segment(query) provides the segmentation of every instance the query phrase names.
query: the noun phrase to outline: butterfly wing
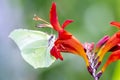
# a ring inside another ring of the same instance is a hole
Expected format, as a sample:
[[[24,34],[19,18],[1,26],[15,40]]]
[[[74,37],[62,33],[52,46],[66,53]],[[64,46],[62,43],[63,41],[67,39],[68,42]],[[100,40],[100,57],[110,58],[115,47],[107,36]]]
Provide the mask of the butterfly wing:
[[[49,67],[55,60],[55,58],[50,55],[50,51],[54,43],[52,41],[52,43],[48,43],[49,41],[49,39],[51,36],[43,32],[39,31],[30,30],[24,29],[16,29],[18,30],[14,30],[13,33],[12,31],[9,37],[13,40],[15,41],[15,42],[18,46],[21,52],[21,54],[24,60],[34,67],[35,68]],[[50,48],[48,45],[50,44]]]

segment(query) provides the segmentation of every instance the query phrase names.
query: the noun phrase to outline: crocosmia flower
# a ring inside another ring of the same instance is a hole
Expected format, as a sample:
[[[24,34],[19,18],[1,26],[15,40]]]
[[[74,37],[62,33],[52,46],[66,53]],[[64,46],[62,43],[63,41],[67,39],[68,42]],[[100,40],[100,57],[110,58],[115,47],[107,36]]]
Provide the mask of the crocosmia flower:
[[[83,44],[78,40],[69,32],[65,30],[66,26],[69,26],[67,25],[73,22],[73,20],[66,20],[61,26],[58,20],[58,18],[56,10],[56,5],[53,1],[52,6],[50,12],[50,23],[49,23],[35,15],[35,17],[33,19],[37,21],[38,20],[42,21],[43,23],[44,21],[44,24],[40,24],[39,27],[44,27],[46,26],[51,28],[57,32],[58,34],[58,35],[54,43],[54,45],[50,51],[51,56],[53,56],[57,59],[63,60],[63,57],[61,53],[62,52],[76,54],[80,56],[85,60],[87,69],[88,69],[88,72],[93,76],[94,80],[99,80],[99,79],[109,64],[120,59],[120,31],[117,32],[111,36],[106,35],[95,44],[94,42],[90,43],[87,43],[87,42]],[[99,72],[98,69],[101,64],[104,57],[108,52],[111,52],[109,57],[105,64],[103,66],[100,70]],[[115,27],[120,28],[120,23],[118,22],[112,22],[110,24],[113,26],[117,26]]]
[[[57,31],[58,33],[58,37],[55,42],[53,48],[52,48],[50,53],[52,53],[50,54],[56,58],[56,59],[60,59],[63,60],[63,58],[60,52],[67,52],[80,55],[81,56],[85,59],[87,66],[88,64],[88,62],[86,54],[84,50],[84,48],[82,44],[70,33],[65,30],[65,27],[72,22],[74,21],[70,20],[66,20],[62,25],[63,26],[60,25],[58,19],[56,11],[56,5],[57,4],[53,3],[50,11],[50,22],[53,27],[53,29]]]
[[[102,68],[102,70],[100,71],[104,72],[108,65],[111,63],[120,59],[120,31],[117,32],[107,41],[105,45],[101,50],[99,53],[99,56],[101,56],[100,61],[102,61],[102,59],[104,56],[104,55],[107,51],[112,52],[107,61]],[[112,22],[110,23],[113,27],[114,26],[118,28],[120,28],[120,23],[118,22]]]

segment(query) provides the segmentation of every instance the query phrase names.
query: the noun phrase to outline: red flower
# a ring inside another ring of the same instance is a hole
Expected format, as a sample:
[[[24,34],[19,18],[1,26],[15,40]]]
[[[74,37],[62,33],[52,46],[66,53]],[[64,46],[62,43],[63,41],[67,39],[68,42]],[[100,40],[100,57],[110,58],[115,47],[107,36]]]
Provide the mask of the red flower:
[[[103,45],[102,47],[98,53],[99,58],[100,56],[99,61],[102,61],[103,57],[104,57],[105,53],[109,51],[120,43],[120,31],[116,33],[105,43],[104,47]]]
[[[108,65],[111,63],[120,59],[120,31],[119,31],[115,33],[105,44],[100,50],[98,54],[99,58],[100,56],[99,61],[101,62],[105,54],[105,53],[109,51],[110,52],[112,52],[105,64],[103,66],[101,70],[103,72],[104,72]],[[110,24],[118,28],[120,28],[120,23],[118,22],[111,22]]]
[[[88,56],[87,54],[89,60],[88,60],[90,63],[89,67],[88,65],[88,70],[94,78],[96,80],[97,77],[97,80],[98,80],[109,64],[111,64],[111,63],[120,59],[120,31],[116,32],[112,37],[106,36],[104,37],[99,41],[98,42],[96,45],[96,46],[93,52],[92,51],[88,52],[85,53],[88,54]],[[99,72],[97,74],[96,72],[102,61],[104,57],[107,52],[112,52],[108,59]],[[111,22],[112,25],[117,26],[117,28],[120,28],[120,23],[116,22]],[[93,55],[90,55],[91,54]]]
[[[50,15],[50,22],[54,30],[56,30],[58,33],[58,37],[54,43],[54,45],[50,52],[52,56],[53,56],[57,59],[59,59],[63,60],[63,58],[61,54],[61,52],[67,52],[80,55],[81,56],[85,59],[88,69],[88,70],[93,76],[94,77],[98,76],[97,77],[99,78],[106,68],[109,64],[119,59],[120,59],[120,31],[116,32],[112,37],[106,36],[101,39],[96,45],[95,50],[94,47],[94,43],[85,43],[84,46],[70,33],[65,30],[65,27],[72,22],[74,21],[70,20],[66,20],[63,24],[62,27],[59,23],[56,11],[56,5],[57,4],[53,3],[51,8]],[[95,73],[95,72],[100,65],[104,56],[107,52],[112,52],[112,53],[105,64],[104,65],[101,70],[98,74],[94,75]],[[111,25],[117,26],[117,28],[120,28],[120,23],[118,22],[111,22]]]
[[[120,58],[120,49],[118,50],[117,50],[113,52],[112,53],[109,57],[107,61],[102,68],[102,72],[104,72],[108,65],[115,61],[119,60]]]
[[[87,67],[89,65],[88,60],[86,54],[84,50],[84,48],[80,42],[70,33],[65,30],[64,28],[69,24],[74,21],[70,20],[66,20],[61,27],[61,24],[60,26],[58,19],[56,11],[56,5],[57,4],[53,3],[50,11],[50,22],[53,27],[53,29],[57,31],[58,33],[58,37],[55,42],[53,47],[50,52],[52,56],[53,56],[57,59],[59,59],[63,60],[63,58],[61,54],[61,52],[67,52],[80,55],[81,56],[85,59]]]

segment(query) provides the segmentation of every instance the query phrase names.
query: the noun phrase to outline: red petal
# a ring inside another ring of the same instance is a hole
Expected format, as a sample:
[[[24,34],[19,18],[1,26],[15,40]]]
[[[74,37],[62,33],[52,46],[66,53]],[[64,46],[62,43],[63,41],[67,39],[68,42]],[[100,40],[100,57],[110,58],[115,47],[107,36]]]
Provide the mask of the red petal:
[[[60,51],[63,52],[67,52],[71,53],[76,54],[83,57],[86,62],[86,65],[89,66],[89,64],[87,56],[84,50],[84,48],[82,44],[73,36],[72,35],[70,39],[62,39],[64,40],[58,39],[56,40],[55,44]]]
[[[51,50],[50,52],[52,56],[53,56],[57,59],[60,58],[58,59],[63,60],[63,58],[61,54],[60,55],[60,51],[58,51],[56,46],[54,46]]]
[[[110,23],[112,26],[116,26],[114,27],[120,28],[120,22],[116,22],[114,21]]]
[[[106,43],[100,50],[98,53],[99,58],[100,56],[99,61],[102,61],[103,58],[106,52],[107,52],[118,44],[120,43],[120,31],[116,33],[106,42]]]
[[[110,56],[107,61],[104,65],[102,69],[103,73],[104,72],[108,65],[115,61],[116,61],[120,59],[120,50],[116,50],[118,51],[114,51]]]
[[[110,51],[114,52],[112,51],[120,50],[120,44],[118,44],[110,50]]]
[[[69,24],[73,22],[73,20],[67,20],[63,23],[62,27],[63,29]]]
[[[70,39],[72,36],[73,35],[69,33],[64,30],[61,32],[59,32],[59,39],[62,40]]]
[[[52,6],[50,12],[50,22],[53,27],[56,31],[60,31],[62,28],[60,26],[57,15],[56,8],[56,4],[54,3],[52,3]]]

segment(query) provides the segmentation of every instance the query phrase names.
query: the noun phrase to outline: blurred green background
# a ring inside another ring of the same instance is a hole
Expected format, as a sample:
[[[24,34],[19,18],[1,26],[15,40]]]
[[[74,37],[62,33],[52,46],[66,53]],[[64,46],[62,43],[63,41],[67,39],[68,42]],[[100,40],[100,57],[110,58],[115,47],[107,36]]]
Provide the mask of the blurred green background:
[[[39,69],[35,69],[25,62],[22,58],[20,54],[20,52],[18,48],[12,40],[8,38],[8,36],[12,30],[19,28],[25,28],[29,29],[42,30],[35,27],[38,23],[32,20],[34,14],[36,14],[42,18],[48,21],[49,21],[49,12],[52,2],[55,1],[57,5],[57,10],[59,18],[59,20],[61,24],[67,19],[73,19],[74,23],[70,24],[66,29],[70,32],[82,42],[96,42],[105,35],[111,35],[118,30],[113,27],[111,27],[109,23],[112,21],[120,21],[120,0],[0,0],[0,80],[93,80],[91,76],[88,72],[85,65],[84,60],[80,57],[75,55],[69,54],[63,54],[64,56],[64,61],[60,61],[60,60],[56,61],[53,65],[48,68]],[[100,80],[120,80],[119,76],[120,74],[120,62],[116,62],[111,64],[103,74]],[[104,59],[105,62],[109,54],[107,54]],[[48,28],[47,31],[49,30]]]

